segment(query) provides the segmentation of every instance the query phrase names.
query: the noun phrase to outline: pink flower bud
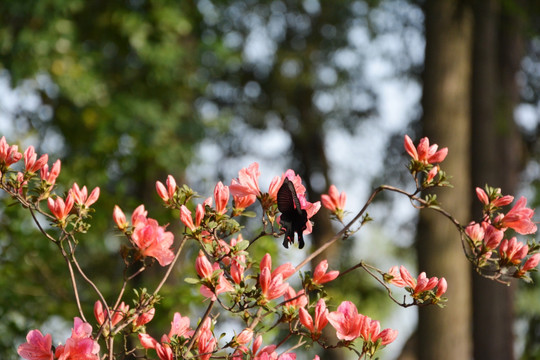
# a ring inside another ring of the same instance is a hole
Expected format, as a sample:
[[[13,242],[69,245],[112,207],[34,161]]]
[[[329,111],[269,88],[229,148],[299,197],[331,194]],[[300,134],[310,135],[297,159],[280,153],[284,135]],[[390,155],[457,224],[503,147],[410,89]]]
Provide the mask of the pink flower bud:
[[[118,207],[120,206],[115,205],[113,212],[113,219],[117,226],[122,231],[126,229],[129,224],[127,222],[126,217],[122,210]]]
[[[229,188],[226,186],[220,181],[216,186],[214,190],[214,197],[216,205],[215,204],[216,212],[219,214],[224,214],[227,210],[227,205],[229,198]]]
[[[213,268],[212,265],[204,254],[201,249],[195,263],[196,271],[199,276],[204,279],[210,279],[213,272]]]
[[[439,298],[447,291],[447,282],[445,278],[443,276],[439,281],[437,285],[436,297]]]
[[[245,328],[241,333],[237,335],[236,340],[236,342],[240,345],[245,345],[251,341],[253,337],[253,330],[250,328]]]
[[[193,223],[192,214],[190,210],[184,205],[182,205],[180,209],[180,218],[182,222],[187,227],[192,231],[195,231],[196,229],[195,225]]]
[[[139,327],[144,325],[152,320],[155,314],[155,308],[151,308],[150,310],[141,314],[136,318],[134,323],[136,327]]]

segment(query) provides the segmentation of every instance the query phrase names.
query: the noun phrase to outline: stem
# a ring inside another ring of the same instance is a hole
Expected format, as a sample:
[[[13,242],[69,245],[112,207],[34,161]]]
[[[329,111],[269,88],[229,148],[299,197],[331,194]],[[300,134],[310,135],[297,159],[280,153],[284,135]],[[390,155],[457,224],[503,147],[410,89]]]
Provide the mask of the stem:
[[[205,312],[198,325],[195,331],[190,340],[186,349],[186,355],[190,351],[196,339],[200,332],[200,330],[204,322],[209,315],[212,308],[213,308],[215,301],[213,301],[215,300],[211,301]]]
[[[174,266],[177,261],[184,246],[187,240],[187,236],[184,236],[181,242],[174,259],[173,260],[169,266],[163,278],[156,288],[153,293],[153,296],[157,295],[160,290],[170,275]]]
[[[78,310],[82,320],[85,322],[87,322],[82,309],[78,292],[76,280],[72,265],[67,254],[64,249],[60,243],[55,241],[55,242],[59,248],[67,264],[74,293]]]

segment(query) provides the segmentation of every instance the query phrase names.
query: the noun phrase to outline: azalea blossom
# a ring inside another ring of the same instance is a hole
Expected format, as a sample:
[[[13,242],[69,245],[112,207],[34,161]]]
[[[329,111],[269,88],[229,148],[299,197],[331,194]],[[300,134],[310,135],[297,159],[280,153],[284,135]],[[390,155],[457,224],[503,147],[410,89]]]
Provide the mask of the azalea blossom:
[[[192,231],[196,231],[196,227],[193,221],[192,214],[190,210],[184,205],[181,205],[180,210],[180,219],[184,225]]]
[[[290,284],[284,282],[282,273],[276,276],[272,276],[270,270],[266,267],[261,270],[259,277],[259,283],[262,295],[263,295],[263,302],[266,302],[266,300],[271,300],[281,297],[287,290]]]
[[[117,309],[111,312],[111,322],[113,327],[120,322],[127,314],[129,310],[129,305],[127,305],[123,302],[121,302]],[[104,309],[101,301],[97,300],[94,305],[94,315],[96,319],[98,324],[101,325],[108,323],[108,318],[106,310]]]
[[[277,194],[284,181],[284,176],[275,176],[271,181],[271,182],[269,186],[268,194],[273,201],[277,201]]]
[[[225,187],[221,181],[216,184],[214,191],[215,207],[217,213],[221,215],[225,213],[227,210],[227,205],[229,198],[229,189],[226,185]]]
[[[73,207],[74,201],[73,197],[70,192],[67,197],[65,202],[61,197],[57,197],[54,201],[50,196],[48,199],[48,207],[52,213],[56,218],[59,222],[63,223],[68,216]]]
[[[312,279],[314,284],[321,285],[328,282],[333,280],[339,276],[339,271],[335,270],[327,273],[328,267],[328,261],[325,259],[318,264],[314,270],[313,275],[313,279]]]
[[[49,170],[48,164],[44,164],[40,171],[40,175],[41,179],[51,186],[55,184],[56,180],[59,175],[61,168],[61,161],[57,160],[53,165],[50,171]]]
[[[79,317],[74,318],[74,326],[72,329],[72,333],[71,337],[67,339],[65,345],[60,345],[56,348],[55,357],[59,360],[84,359],[85,360],[99,360],[99,352],[100,348],[99,344],[92,339],[92,328],[90,324],[82,321]]]
[[[298,294],[290,285],[284,294],[284,300],[286,301],[285,306],[291,309],[296,309],[303,308],[308,304],[308,300],[306,296],[305,297],[305,293],[304,289],[298,290]]]
[[[249,328],[246,328],[243,330],[236,336],[235,341],[238,345],[245,345],[251,341],[253,337],[253,329]]]
[[[416,161],[422,162],[424,164],[433,164],[442,162],[446,157],[448,153],[448,148],[445,148],[438,150],[438,145],[434,144],[430,146],[429,139],[426,137],[422,138],[416,148],[408,135],[405,135],[404,139],[404,143],[405,149],[410,156]]]
[[[381,331],[380,324],[378,320],[373,320],[369,317],[365,316],[360,333],[361,333],[361,336],[365,343],[376,343],[380,339],[383,346],[388,344],[394,341],[398,335],[398,331],[389,328]],[[372,354],[375,352],[376,348],[369,352]],[[366,346],[367,349],[373,348],[370,346]]]
[[[527,200],[525,197],[521,197],[510,211],[499,220],[500,226],[504,228],[512,228],[517,232],[523,235],[535,233],[537,231],[537,227],[535,223],[531,220],[534,214],[534,210],[526,207]]]
[[[360,336],[363,324],[366,317],[363,315],[358,313],[356,306],[350,301],[343,301],[336,310],[338,311],[330,312],[327,316],[328,321],[336,330],[336,335],[338,339],[348,341],[354,340]]]
[[[74,199],[75,203],[84,208],[88,208],[92,205],[98,200],[100,193],[100,188],[98,187],[94,188],[88,197],[88,191],[85,185],[81,190],[76,182],[74,183],[70,191]]]
[[[152,320],[155,314],[155,308],[152,308],[147,311],[140,314],[136,317],[133,323],[134,323],[135,327],[140,327],[146,324]]]
[[[328,194],[321,195],[321,201],[323,206],[328,209],[333,213],[341,212],[345,209],[346,197],[345,191],[340,194],[335,185],[331,185],[329,188]]]
[[[27,342],[18,346],[17,353],[23,358],[29,360],[53,360],[54,357],[52,349],[52,336],[49,334],[43,335],[40,331],[36,329],[29,332],[26,337]]]
[[[394,266],[389,270],[387,274],[391,275],[392,277],[388,282],[396,286],[410,289],[411,295],[414,298],[418,298],[421,293],[427,291],[431,290],[436,287],[440,280],[437,277],[427,278],[425,272],[423,272],[419,275],[417,279],[411,276],[407,269],[403,266],[398,267]]]
[[[160,226],[156,220],[146,217],[146,212],[143,206],[139,206],[134,212],[132,216],[132,222],[134,229],[131,237],[133,242],[139,250],[141,255],[154,257],[162,267],[168,265],[174,260],[174,254],[170,248],[174,241],[174,236],[171,232],[165,231],[165,226]]]
[[[129,224],[128,223],[125,215],[121,209],[118,205],[115,205],[113,212],[113,219],[117,226],[122,231],[126,229]]]
[[[4,136],[0,140],[0,170],[9,168],[13,164],[19,161],[23,156],[18,150],[18,145],[8,145]]]
[[[197,344],[199,355],[198,359],[204,360],[208,360],[211,356],[215,348],[217,343],[217,339],[213,335],[210,329],[210,320],[208,317],[205,322],[201,328],[201,330],[197,339]]]
[[[47,163],[48,159],[48,154],[44,154],[37,160],[37,155],[33,146],[29,146],[24,153],[25,172],[30,173],[34,173],[38,171]]]
[[[516,237],[512,237],[510,240],[504,239],[501,244],[499,249],[501,257],[502,263],[510,263],[515,265],[519,264],[522,260],[528,253],[528,249],[529,249],[528,245],[517,241]]]
[[[500,207],[505,206],[509,204],[513,201],[514,197],[509,195],[502,196],[500,188],[492,189],[494,198],[490,199],[488,195],[482,188],[476,187],[475,191],[478,198],[485,206],[491,205],[488,209],[489,211],[493,207]]]
[[[201,249],[195,263],[197,274],[210,285],[210,284],[215,288],[213,290],[205,284],[201,285],[200,291],[202,295],[213,300],[216,300],[216,296],[221,293],[226,292],[233,291],[234,289],[230,283],[226,280],[222,269],[220,269],[218,262],[211,264],[210,262],[206,257]],[[212,275],[218,269],[220,273],[216,284],[212,283]]]
[[[309,330],[312,335],[312,338],[316,340],[322,332],[323,328],[327,325],[328,321],[327,317],[329,312],[324,299],[319,299],[315,307],[315,318],[313,319],[307,310],[303,307],[299,309],[299,319],[302,324]]]
[[[168,175],[166,182],[166,186],[162,183],[159,181],[156,182],[156,190],[161,199],[166,202],[169,202],[169,200],[173,199],[174,195],[176,191],[176,182],[173,176],[172,175]]]
[[[252,196],[257,197],[261,195],[261,192],[259,186],[258,179],[260,175],[259,166],[258,162],[254,162],[246,168],[244,168],[239,171],[239,175],[237,179],[233,179],[229,188],[232,195],[237,197],[241,197]]]
[[[171,328],[168,335],[164,334],[159,342],[148,334],[142,333],[138,333],[139,340],[142,346],[146,349],[155,349],[160,360],[173,360],[173,353],[169,344],[173,336],[182,337],[191,337],[194,331],[189,329],[189,317],[182,317],[180,313],[176,312],[171,323]]]

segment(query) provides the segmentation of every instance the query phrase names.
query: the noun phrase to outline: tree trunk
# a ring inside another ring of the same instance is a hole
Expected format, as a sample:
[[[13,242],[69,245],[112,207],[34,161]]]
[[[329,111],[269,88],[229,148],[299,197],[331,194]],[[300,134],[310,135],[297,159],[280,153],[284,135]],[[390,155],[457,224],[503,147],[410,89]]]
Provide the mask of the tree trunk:
[[[469,218],[470,188],[471,184],[469,176],[470,122],[470,93],[472,22],[472,11],[461,2],[452,0],[427,1],[425,6],[426,41],[423,95],[422,100],[424,133],[434,143],[449,147],[450,153],[441,166],[452,176],[451,181],[455,188],[436,191],[440,204],[449,211],[461,222],[466,222]],[[447,296],[449,300],[447,306],[443,309],[432,307],[419,308],[418,343],[419,359],[471,359],[472,347],[470,279],[470,266],[463,253],[458,232],[447,219],[433,211],[426,210],[421,212],[419,221],[417,247],[419,271],[426,271],[428,276],[445,277],[449,283]]]
[[[518,93],[515,77],[523,51],[522,44],[516,24],[516,19],[510,16],[502,16],[498,0],[475,2],[475,29],[473,59],[473,74],[471,111],[472,117],[472,132],[471,173],[474,186],[483,187],[486,183],[492,186],[501,188],[503,194],[515,194],[520,162],[519,139],[513,119],[513,109],[518,99]],[[475,360],[514,359],[513,346],[513,288],[502,285],[473,274],[473,320],[474,356]],[[480,219],[482,206],[474,197],[471,210],[475,219]]]

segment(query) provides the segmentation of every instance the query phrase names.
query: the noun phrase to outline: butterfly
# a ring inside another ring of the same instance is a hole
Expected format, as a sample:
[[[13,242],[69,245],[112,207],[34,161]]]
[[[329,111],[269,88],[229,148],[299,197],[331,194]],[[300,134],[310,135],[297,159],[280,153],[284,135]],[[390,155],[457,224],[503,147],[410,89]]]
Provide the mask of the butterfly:
[[[304,246],[303,232],[307,227],[307,223],[308,219],[306,210],[301,209],[301,205],[295,190],[294,185],[288,178],[285,178],[283,183],[278,192],[277,197],[277,202],[278,208],[281,213],[280,222],[281,226],[281,230],[285,231],[285,235],[283,243],[284,248],[288,248],[289,243],[294,243],[295,232],[297,233],[299,246],[301,250]]]

